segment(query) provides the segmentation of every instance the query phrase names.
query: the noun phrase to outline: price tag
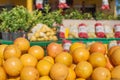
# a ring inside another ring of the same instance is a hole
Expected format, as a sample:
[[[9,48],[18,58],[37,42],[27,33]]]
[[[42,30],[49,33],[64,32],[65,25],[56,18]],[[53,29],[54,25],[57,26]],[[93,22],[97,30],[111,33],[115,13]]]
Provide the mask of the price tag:
[[[68,50],[69,51],[71,44],[72,43],[65,43],[63,46],[64,50]]]
[[[115,32],[120,32],[120,26],[115,26]]]
[[[108,0],[103,0],[102,4],[103,2],[103,5],[109,5]]]
[[[60,32],[61,32],[65,33],[65,29],[62,25],[60,28]]]

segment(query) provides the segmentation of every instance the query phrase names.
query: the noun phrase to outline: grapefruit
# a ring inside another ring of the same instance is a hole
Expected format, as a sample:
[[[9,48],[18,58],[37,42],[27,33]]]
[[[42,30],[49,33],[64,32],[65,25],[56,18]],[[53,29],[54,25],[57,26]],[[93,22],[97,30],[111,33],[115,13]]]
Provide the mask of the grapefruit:
[[[37,45],[30,47],[28,51],[28,53],[32,55],[38,59],[39,60],[43,58],[45,53],[44,54],[44,49],[40,46],[35,46]]]
[[[39,80],[39,73],[36,68],[35,68],[31,66],[25,66],[21,71],[20,75],[20,79],[23,80]]]
[[[75,49],[80,47],[81,48],[86,48],[85,44],[84,44],[80,42],[77,42],[73,43],[70,47],[70,53],[72,53]]]
[[[9,76],[18,76],[19,75],[21,70],[22,70],[23,66],[21,61],[17,58],[16,57],[12,57],[8,59],[4,62],[3,66],[6,72]]]
[[[39,72],[41,76],[48,76],[51,68],[53,64],[45,60],[40,60],[37,65],[37,69]]]
[[[18,46],[21,51],[24,52],[28,51],[29,47],[30,49],[30,44],[28,40],[22,37],[18,37],[20,38],[16,38],[14,41],[14,45]]]
[[[68,67],[65,65],[61,63],[55,63],[52,67],[50,71],[50,76],[52,79],[53,80],[65,80],[66,79],[69,72]]]
[[[120,65],[118,66],[116,66],[116,67],[112,69],[111,74],[112,78],[116,80],[120,80]]]
[[[38,61],[37,60],[35,57],[29,54],[24,54],[20,57],[21,63],[22,61],[23,66],[31,66],[35,67],[36,66]]]
[[[52,57],[54,58],[59,54],[62,52],[63,52],[63,48],[62,45],[54,42],[50,43],[47,47],[47,54]]]
[[[102,67],[98,67],[96,68],[95,68],[92,74],[92,80],[111,80],[111,76],[110,71],[106,68]]]
[[[113,65],[118,66],[116,65],[120,65],[120,48],[117,49],[110,55],[110,59]]]
[[[82,61],[88,60],[90,54],[88,50],[84,48],[80,48],[80,47],[76,49],[75,49],[71,55],[72,55],[73,59],[74,62],[77,63],[81,62]]]
[[[59,54],[55,57],[55,62],[58,63],[56,62],[61,63],[67,65],[65,66],[70,66],[72,64],[73,60],[71,55],[67,52],[63,52]]]
[[[91,75],[93,70],[92,66],[89,62],[85,61],[82,61],[78,63],[75,69],[75,74],[76,72],[77,77],[87,79],[89,76],[90,78],[90,74]]]
[[[48,76],[43,76],[38,79],[40,80],[53,80]]]
[[[15,57],[19,58],[21,56],[21,52],[19,48],[15,45],[8,45],[4,50],[3,57],[4,55],[4,59],[7,59],[11,57]]]
[[[45,60],[53,64],[54,64],[54,59],[50,56],[46,56],[42,59]]]
[[[99,52],[105,54],[106,53],[106,49],[105,45],[99,42],[97,42],[93,43],[90,47],[90,53]]]
[[[91,63],[94,68],[97,67],[105,67],[107,63],[107,61],[103,53],[102,55],[100,52],[95,52],[91,54],[88,61]]]

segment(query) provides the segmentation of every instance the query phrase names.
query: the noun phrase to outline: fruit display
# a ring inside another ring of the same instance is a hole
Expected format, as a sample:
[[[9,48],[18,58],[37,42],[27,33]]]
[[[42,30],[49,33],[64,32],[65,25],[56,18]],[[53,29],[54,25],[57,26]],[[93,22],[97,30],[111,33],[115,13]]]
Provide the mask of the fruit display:
[[[56,34],[57,33],[56,30],[52,29],[46,25],[44,24],[38,24],[32,28],[28,34],[28,39],[31,41],[42,41],[55,40],[53,41],[58,40]]]
[[[78,42],[71,43],[69,50],[65,51],[63,45],[55,42],[51,42],[48,46],[43,48],[42,46],[36,45],[30,46],[30,42],[26,39],[21,37],[19,38],[18,38],[13,42],[14,43],[9,45],[1,44],[0,47],[0,80],[119,80],[120,78],[119,73],[120,75],[120,47],[117,43],[117,45],[110,46],[110,48],[108,48],[110,43],[108,44],[104,44],[100,42],[92,42],[89,44]],[[21,46],[21,45],[25,45],[26,46]]]

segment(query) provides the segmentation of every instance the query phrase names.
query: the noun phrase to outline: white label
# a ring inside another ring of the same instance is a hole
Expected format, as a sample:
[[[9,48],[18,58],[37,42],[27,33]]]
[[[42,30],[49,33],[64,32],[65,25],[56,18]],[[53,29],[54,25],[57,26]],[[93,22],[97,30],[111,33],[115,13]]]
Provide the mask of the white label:
[[[66,3],[66,0],[59,0],[59,3]]]
[[[104,27],[102,26],[96,26],[95,28],[96,32],[103,32],[104,34]]]
[[[87,28],[84,26],[80,26],[79,29],[79,33],[87,33]]]
[[[71,44],[72,43],[64,43],[63,48],[65,49],[63,50],[68,50],[69,51]]]
[[[115,32],[120,32],[120,26],[115,26]]]
[[[104,29],[105,29],[105,33],[113,33],[113,32],[112,28],[105,26]]]
[[[60,28],[60,32],[61,32],[65,33],[65,29],[62,25]]]
[[[103,2],[103,5],[109,5],[108,0],[103,0],[102,4]]]
[[[43,0],[36,0],[36,4],[43,4]]]

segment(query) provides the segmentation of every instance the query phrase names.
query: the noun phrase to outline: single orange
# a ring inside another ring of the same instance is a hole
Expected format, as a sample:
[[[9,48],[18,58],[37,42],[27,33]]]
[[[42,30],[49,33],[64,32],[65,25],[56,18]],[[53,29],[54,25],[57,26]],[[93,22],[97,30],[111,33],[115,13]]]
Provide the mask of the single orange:
[[[28,53],[32,55],[38,59],[39,60],[43,58],[45,53],[44,54],[44,49],[40,46],[35,46],[37,45],[30,47],[28,51]]]

